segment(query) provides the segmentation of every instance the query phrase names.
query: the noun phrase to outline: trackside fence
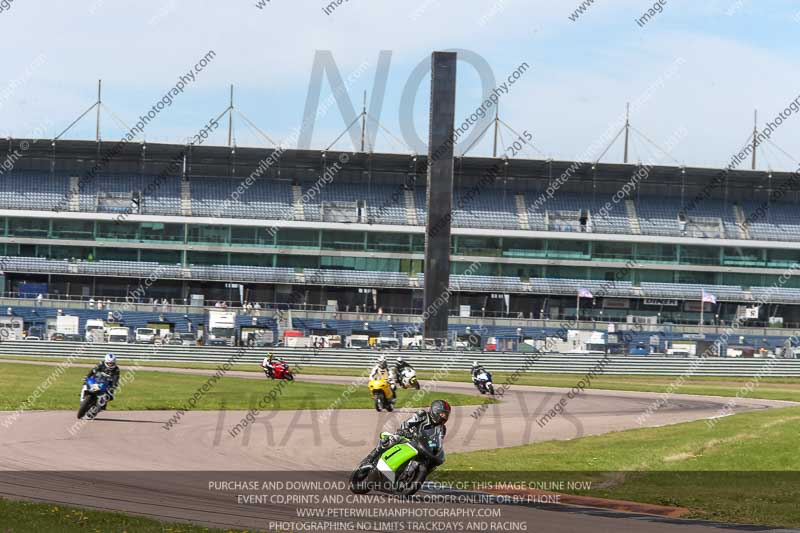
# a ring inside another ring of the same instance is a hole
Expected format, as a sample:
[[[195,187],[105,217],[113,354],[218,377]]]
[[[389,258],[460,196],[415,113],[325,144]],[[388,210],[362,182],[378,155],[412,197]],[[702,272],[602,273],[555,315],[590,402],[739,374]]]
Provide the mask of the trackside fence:
[[[492,372],[513,371],[584,374],[593,369],[604,357],[599,355],[574,355],[552,354],[539,356],[534,364],[526,364],[527,353],[462,352],[349,350],[327,349],[316,352],[312,349],[272,348],[254,348],[239,359],[241,363],[258,364],[268,350],[289,362],[302,360],[304,366],[355,368],[366,368],[372,365],[381,353],[391,362],[399,353],[418,369],[429,370],[441,368],[446,360],[455,355],[457,361],[448,368],[468,370],[474,360],[478,360]],[[238,348],[222,347],[117,344],[90,344],[85,346],[81,343],[38,341],[12,341],[0,343],[0,358],[29,357],[44,357],[63,358],[77,353],[80,357],[99,358],[110,351],[122,360],[146,360],[155,362],[220,363],[226,362]],[[765,369],[764,377],[800,377],[800,359],[723,358],[709,357],[701,362],[694,358],[646,356],[610,356],[604,367],[604,374],[635,375],[753,376]]]

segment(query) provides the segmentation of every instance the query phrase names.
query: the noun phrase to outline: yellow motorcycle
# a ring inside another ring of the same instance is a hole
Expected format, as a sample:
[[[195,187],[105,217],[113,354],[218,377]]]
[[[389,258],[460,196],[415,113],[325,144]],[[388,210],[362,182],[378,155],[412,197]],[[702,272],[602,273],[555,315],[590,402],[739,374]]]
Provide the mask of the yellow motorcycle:
[[[370,380],[368,384],[371,396],[374,400],[376,410],[379,412],[384,409],[389,412],[394,411],[394,396],[388,376],[381,376]]]

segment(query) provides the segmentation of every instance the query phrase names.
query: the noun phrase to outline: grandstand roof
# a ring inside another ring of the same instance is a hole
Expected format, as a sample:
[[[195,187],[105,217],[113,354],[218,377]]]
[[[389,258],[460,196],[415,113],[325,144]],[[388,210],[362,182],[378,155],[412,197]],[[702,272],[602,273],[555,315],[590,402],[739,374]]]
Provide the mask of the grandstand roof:
[[[185,152],[187,157],[187,173],[191,176],[228,176],[245,177],[258,167],[260,162],[274,152],[275,148],[264,148],[209,146],[131,142],[115,147],[120,141],[92,141],[36,139],[1,139],[0,154],[18,151],[23,155],[15,165],[18,170],[31,170],[84,173],[98,161],[108,157],[115,149],[118,153],[102,166],[101,172],[106,174],[127,173],[155,173],[161,170],[167,163]],[[526,159],[498,159],[482,157],[456,158],[456,179],[465,183],[479,179],[488,171],[497,165],[502,165],[498,175],[513,180],[540,179],[555,179],[575,165],[573,180],[582,181],[621,182],[628,181],[638,164],[605,163],[576,165],[571,161],[561,161]],[[407,154],[368,153],[350,154],[349,167],[372,171],[372,180],[397,181],[397,176],[415,172],[424,176],[427,156]],[[680,184],[687,180],[695,186],[710,182],[722,174],[722,169],[692,167],[654,166],[650,171],[649,181],[663,185]],[[324,154],[331,160],[342,153],[316,150],[285,150],[276,168],[307,169],[311,173],[319,172]],[[727,185],[737,187],[763,186],[767,171],[733,170],[728,173]],[[769,172],[777,184],[789,179],[794,174],[786,172]]]

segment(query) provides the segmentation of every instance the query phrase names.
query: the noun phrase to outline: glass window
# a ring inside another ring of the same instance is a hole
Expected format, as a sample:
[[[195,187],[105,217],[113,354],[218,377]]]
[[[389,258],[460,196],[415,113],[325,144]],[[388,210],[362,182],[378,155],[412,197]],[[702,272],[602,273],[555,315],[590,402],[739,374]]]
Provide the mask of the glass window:
[[[49,231],[49,220],[45,218],[23,218],[11,217],[9,220],[9,236],[34,237],[47,238]]]
[[[322,245],[323,249],[336,250],[364,250],[364,232],[345,231],[325,230],[322,236]]]
[[[180,224],[171,224],[156,222],[142,222],[140,225],[140,239],[143,241],[155,241],[184,242],[184,226]]]
[[[128,241],[138,240],[139,223],[106,221],[97,221],[96,239],[100,240],[102,239],[115,240],[130,240]]]
[[[284,247],[315,248],[319,248],[319,230],[295,229],[283,228],[278,230],[276,236],[277,246]]]
[[[53,221],[52,238],[75,239],[93,239],[94,222],[90,220],[59,219]]]
[[[545,248],[546,242],[542,239],[532,239],[504,238],[504,255],[514,257],[543,257],[545,254]]]
[[[763,254],[763,250],[748,248],[730,248],[726,247],[723,251],[723,264],[727,265],[744,266],[755,266],[757,267],[764,266]]]
[[[368,242],[368,250],[373,251],[387,251],[408,253],[410,249],[410,242],[408,234],[398,233],[373,233],[371,232],[367,234]]]
[[[155,262],[174,265],[182,262],[182,251],[177,250],[141,249],[141,261],[146,262]]]
[[[232,245],[251,246],[258,244],[257,233],[260,228],[243,226],[231,226],[231,238],[230,240]]]
[[[230,226],[211,226],[189,225],[188,232],[188,242],[191,244],[227,244],[229,241]]]
[[[631,243],[623,242],[618,242],[598,241],[593,244],[593,250],[592,257],[596,259],[627,260],[631,259],[633,256],[633,246]]]
[[[187,251],[187,260],[189,264],[206,265],[228,265],[228,254],[223,252]]]
[[[495,237],[474,237],[462,235],[458,237],[458,244],[456,252],[460,255],[501,255],[500,239]]]
[[[230,259],[230,264],[233,265],[249,266],[268,267],[272,267],[273,256],[270,254],[262,254],[232,253]]]
[[[574,258],[589,259],[589,254],[588,250],[589,246],[588,242],[552,240],[551,240],[548,243],[547,258],[562,258],[567,259]]]
[[[720,252],[719,248],[708,246],[681,246],[681,251],[680,262],[686,264],[695,264],[718,265],[720,261]]]
[[[677,250],[676,246],[672,244],[652,243],[639,243],[635,244],[637,252],[636,255],[637,261],[644,262],[676,262],[677,258],[676,254]]]
[[[97,247],[95,254],[95,260],[107,260],[130,261],[138,261],[138,249],[122,248],[115,248]]]

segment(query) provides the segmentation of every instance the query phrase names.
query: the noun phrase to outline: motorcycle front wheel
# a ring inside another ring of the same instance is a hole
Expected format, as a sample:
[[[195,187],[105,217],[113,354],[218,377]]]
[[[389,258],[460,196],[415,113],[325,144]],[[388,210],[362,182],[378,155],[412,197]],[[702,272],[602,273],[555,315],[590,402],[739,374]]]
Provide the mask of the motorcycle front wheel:
[[[366,463],[361,463],[351,474],[349,484],[350,491],[355,494],[366,494],[370,492],[370,488],[366,481],[369,476],[372,466]]]
[[[383,391],[377,391],[375,394],[375,407],[378,412],[382,411],[383,406],[385,397]]]
[[[94,396],[87,395],[81,403],[78,410],[77,415],[77,419],[82,419],[87,413],[95,404],[95,400]]]
[[[420,390],[420,386],[419,382],[415,380],[413,383],[413,388],[417,390]]]
[[[288,373],[284,375],[288,381],[293,381],[294,379],[294,378],[293,374],[289,373]]]
[[[427,476],[428,470],[426,466],[418,462],[416,471],[407,482],[402,477],[398,481],[400,489],[398,491],[399,494],[403,496],[411,496],[417,492],[421,487]]]

